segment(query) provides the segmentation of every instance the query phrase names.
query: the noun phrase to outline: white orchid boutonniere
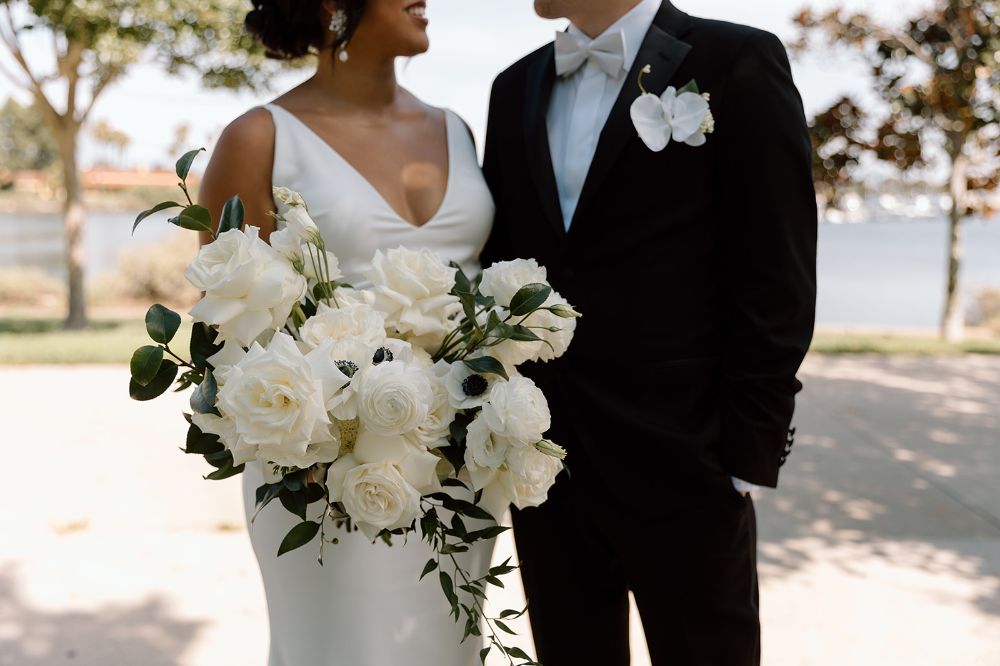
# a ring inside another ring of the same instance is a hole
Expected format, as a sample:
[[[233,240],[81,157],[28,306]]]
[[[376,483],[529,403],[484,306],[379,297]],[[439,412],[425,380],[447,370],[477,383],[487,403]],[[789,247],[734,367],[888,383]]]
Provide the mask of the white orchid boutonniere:
[[[645,90],[642,82],[643,76],[651,73],[651,67],[647,64],[641,71],[638,83],[642,93],[631,105],[631,117],[640,137],[650,150],[657,152],[663,151],[672,140],[696,147],[704,145],[707,140],[706,135],[714,133],[714,119],[709,104],[710,98],[709,93],[700,93],[694,79],[678,91],[672,85],[659,97]]]

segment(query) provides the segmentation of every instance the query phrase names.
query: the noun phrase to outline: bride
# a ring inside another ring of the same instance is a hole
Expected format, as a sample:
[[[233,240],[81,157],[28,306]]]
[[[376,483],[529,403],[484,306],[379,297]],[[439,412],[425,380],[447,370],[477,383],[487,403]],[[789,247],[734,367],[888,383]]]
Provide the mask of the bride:
[[[201,184],[200,201],[218,220],[225,201],[235,193],[244,200],[247,222],[259,226],[264,239],[274,230],[272,184],[301,192],[329,247],[338,257],[346,282],[366,287],[364,274],[376,249],[426,247],[460,264],[468,275],[479,273],[478,258],[490,231],[495,207],[478,165],[474,144],[463,121],[450,111],[430,107],[399,86],[395,77],[395,59],[424,53],[428,48],[426,2],[410,0],[256,0],[245,24],[272,57],[285,60],[318,53],[316,73],[303,84],[233,121],[222,134]],[[328,547],[323,567],[308,547],[277,557],[278,544],[297,519],[275,503],[265,508],[252,523],[250,535],[263,578],[270,620],[270,666],[391,666],[400,665],[471,666],[478,663],[479,644],[472,639],[459,646],[463,628],[448,615],[449,607],[434,577],[416,580],[432,551],[414,535],[406,542],[370,544],[363,534],[338,532],[339,544]],[[254,490],[263,483],[261,465],[251,463],[242,478],[248,516],[254,509]],[[489,566],[490,547],[481,543],[464,562],[477,577]]]

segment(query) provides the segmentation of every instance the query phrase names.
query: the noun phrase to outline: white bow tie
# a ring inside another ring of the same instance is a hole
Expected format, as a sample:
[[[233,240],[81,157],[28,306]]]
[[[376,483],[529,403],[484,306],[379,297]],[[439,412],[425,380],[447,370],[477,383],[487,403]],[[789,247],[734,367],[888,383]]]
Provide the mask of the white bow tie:
[[[567,32],[556,32],[555,57],[556,71],[559,76],[565,77],[574,73],[588,61],[592,62],[610,77],[617,77],[625,65],[625,36],[621,30],[599,36],[587,46],[579,37]]]

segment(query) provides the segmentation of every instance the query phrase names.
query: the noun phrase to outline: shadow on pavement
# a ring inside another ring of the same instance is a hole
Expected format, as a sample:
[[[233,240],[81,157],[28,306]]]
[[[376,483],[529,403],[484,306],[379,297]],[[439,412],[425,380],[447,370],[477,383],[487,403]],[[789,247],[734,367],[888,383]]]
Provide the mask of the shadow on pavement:
[[[870,576],[874,567],[915,570],[947,581],[981,612],[1000,616],[1000,493],[996,492],[1000,464],[1000,359],[972,356],[952,359],[828,357],[812,356],[801,375],[806,388],[796,418],[799,436],[777,492],[765,492],[758,500],[761,529],[760,563],[762,575],[781,579],[815,566],[834,566],[847,575]],[[900,585],[916,585],[906,579]]]
[[[17,585],[14,567],[7,567],[0,571],[0,663],[4,666],[47,666],[57,664],[74,664],[80,666],[140,665],[145,666],[171,665],[179,662],[179,658],[198,636],[201,623],[173,617],[167,605],[154,596],[136,604],[107,605],[94,610],[43,610],[29,602]]]

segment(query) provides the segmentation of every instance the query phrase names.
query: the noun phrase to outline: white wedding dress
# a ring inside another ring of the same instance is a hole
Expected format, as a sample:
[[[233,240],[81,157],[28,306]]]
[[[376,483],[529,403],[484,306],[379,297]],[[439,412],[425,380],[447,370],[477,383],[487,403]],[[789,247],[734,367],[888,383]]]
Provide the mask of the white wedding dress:
[[[317,563],[318,541],[276,558],[279,543],[298,520],[276,501],[260,512],[249,531],[263,578],[270,622],[270,666],[475,666],[481,644],[474,637],[459,646],[465,623],[455,624],[435,574],[417,580],[432,551],[415,533],[405,544],[398,536],[391,547],[381,542],[371,544],[361,532],[327,529],[327,536],[338,536],[340,544],[325,546],[323,567]],[[423,227],[415,227],[400,217],[375,188],[328,144],[292,114],[278,105],[268,104],[276,129],[273,184],[301,192],[330,249],[338,256],[345,280],[357,287],[367,286],[364,275],[376,250],[397,247],[428,248],[461,265],[470,277],[479,272],[478,257],[491,229],[495,206],[480,170],[474,145],[459,117],[446,111],[449,169],[446,193],[439,210]],[[242,481],[248,519],[253,510],[256,488],[263,483],[260,465],[248,464]],[[476,577],[486,572],[492,552],[489,544],[479,544],[464,560]],[[311,506],[317,517],[321,503]]]

